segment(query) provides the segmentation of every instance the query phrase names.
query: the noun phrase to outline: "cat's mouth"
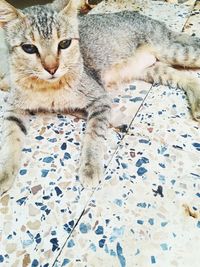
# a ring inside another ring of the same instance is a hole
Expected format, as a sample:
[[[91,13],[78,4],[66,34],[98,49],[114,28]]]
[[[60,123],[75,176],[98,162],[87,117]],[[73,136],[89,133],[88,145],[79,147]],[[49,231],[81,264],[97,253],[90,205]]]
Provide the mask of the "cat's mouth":
[[[51,77],[47,80],[56,80],[58,78],[54,76]]]
[[[56,82],[60,80],[61,78],[62,80],[63,75],[64,77],[66,73],[55,73],[55,74],[47,76],[48,77],[44,77],[46,81],[51,83],[52,82]]]
[[[54,75],[50,77],[46,80],[50,82],[54,82],[60,79],[60,78],[61,77],[57,76]]]

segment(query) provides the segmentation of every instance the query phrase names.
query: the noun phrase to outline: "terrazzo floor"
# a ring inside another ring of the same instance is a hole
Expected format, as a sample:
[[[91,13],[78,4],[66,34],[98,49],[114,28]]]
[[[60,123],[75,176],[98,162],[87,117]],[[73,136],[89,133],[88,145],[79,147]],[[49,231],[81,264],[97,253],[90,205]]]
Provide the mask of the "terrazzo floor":
[[[123,114],[120,120],[131,125],[126,134],[113,128],[109,128],[107,152],[105,156],[105,174],[100,185],[95,191],[83,189],[78,179],[77,172],[81,141],[84,133],[85,122],[72,116],[61,114],[41,114],[31,117],[30,130],[23,151],[21,168],[13,188],[0,199],[0,266],[11,267],[51,267],[71,266],[78,267],[148,267],[152,266],[165,267],[200,267],[200,163],[199,159],[200,147],[199,123],[192,120],[184,92],[177,89],[153,85],[142,82],[136,82],[118,92],[112,92],[113,102],[113,113],[119,121],[119,112]],[[191,1],[185,4],[171,4],[157,1],[147,5],[139,6],[128,1],[118,5],[115,1],[103,2],[90,12],[109,12],[124,9],[138,10],[147,15],[166,22],[169,27],[179,32],[183,30],[191,34],[200,35],[199,24],[199,2]],[[0,102],[0,113],[2,118],[5,93],[1,91]],[[0,46],[1,54],[6,54],[3,42]]]

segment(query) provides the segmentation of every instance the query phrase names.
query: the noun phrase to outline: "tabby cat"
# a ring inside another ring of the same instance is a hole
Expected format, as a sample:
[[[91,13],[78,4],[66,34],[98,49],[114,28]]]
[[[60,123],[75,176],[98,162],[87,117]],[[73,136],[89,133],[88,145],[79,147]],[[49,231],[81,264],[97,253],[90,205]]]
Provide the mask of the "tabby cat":
[[[200,120],[200,87],[198,81],[173,68],[174,65],[195,68],[200,67],[200,39],[182,34],[178,34],[167,29],[163,23],[156,21],[134,12],[126,11],[112,14],[90,15],[77,17],[78,0],[56,0],[51,4],[26,8],[22,10],[18,10],[3,0],[0,0],[0,23],[5,31],[5,36],[9,52],[10,75],[11,87],[4,116],[2,142],[0,154],[0,190],[1,194],[7,191],[12,185],[20,166],[21,151],[28,128],[28,112],[36,112],[40,110],[59,112],[82,110],[87,112],[87,125],[82,147],[79,172],[80,179],[84,186],[96,186],[98,182],[103,176],[103,155],[102,142],[105,142],[107,129],[110,121],[111,102],[107,90],[111,87],[116,87],[120,84],[136,79],[181,87],[186,92],[191,106],[192,114],[195,120]]]

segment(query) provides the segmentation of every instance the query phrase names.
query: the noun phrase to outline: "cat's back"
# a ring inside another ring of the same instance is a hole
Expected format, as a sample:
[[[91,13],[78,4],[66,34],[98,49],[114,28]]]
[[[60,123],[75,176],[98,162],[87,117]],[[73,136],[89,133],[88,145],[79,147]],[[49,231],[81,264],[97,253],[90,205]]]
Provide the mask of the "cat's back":
[[[137,29],[138,28],[136,24],[141,23],[146,20],[144,16],[144,18],[135,12],[130,12],[126,12],[122,12],[106,14],[89,14],[85,16],[79,16],[79,29],[81,45],[86,43],[88,47],[91,42],[95,45],[104,45],[104,47],[111,42],[117,43],[121,43],[122,39],[130,37],[130,32],[138,32]],[[132,26],[134,23],[134,29]]]
[[[147,23],[149,24],[149,21],[153,21],[153,20],[137,12],[133,11],[123,11],[119,12],[111,13],[93,14],[90,14],[82,16],[79,16],[80,28],[80,32],[84,31],[86,26],[86,28],[90,27],[91,30],[101,29],[106,31],[109,30],[114,31],[117,27],[119,31],[120,30],[122,26],[125,31],[124,27],[127,26],[129,29],[129,26],[134,24],[134,28],[140,27],[143,23],[143,25]]]
[[[155,39],[159,38],[160,34],[166,27],[161,23],[138,13],[139,12],[125,11],[120,12],[105,14],[89,14],[85,16],[80,16],[79,19],[80,46],[83,57],[86,64],[95,69],[99,69],[100,71],[114,62],[123,58],[129,57],[138,46],[139,45],[149,41],[153,35]],[[157,33],[158,37],[155,37]]]

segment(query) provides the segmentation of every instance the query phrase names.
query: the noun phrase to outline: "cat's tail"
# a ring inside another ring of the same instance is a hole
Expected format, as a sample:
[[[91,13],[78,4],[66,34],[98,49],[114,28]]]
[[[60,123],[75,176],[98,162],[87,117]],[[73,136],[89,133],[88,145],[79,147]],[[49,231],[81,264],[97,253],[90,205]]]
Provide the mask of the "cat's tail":
[[[192,77],[186,73],[182,71],[173,68],[166,64],[161,62],[157,62],[152,66],[148,68],[147,68],[142,72],[138,78],[147,82],[154,83],[158,83],[164,85],[177,87],[182,89],[186,92],[189,102],[191,106],[191,111],[193,116],[196,120],[200,121],[200,84],[197,78]]]
[[[200,68],[200,38],[194,37],[183,33],[179,34],[180,33],[169,32],[168,37],[163,37],[164,41],[160,40],[162,41],[155,43],[153,40],[153,44],[151,47],[153,53],[159,61],[167,63],[171,65],[186,67],[191,68]]]

